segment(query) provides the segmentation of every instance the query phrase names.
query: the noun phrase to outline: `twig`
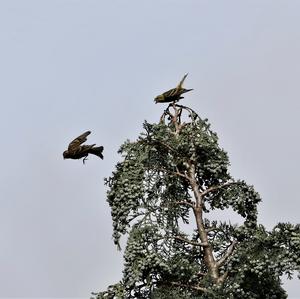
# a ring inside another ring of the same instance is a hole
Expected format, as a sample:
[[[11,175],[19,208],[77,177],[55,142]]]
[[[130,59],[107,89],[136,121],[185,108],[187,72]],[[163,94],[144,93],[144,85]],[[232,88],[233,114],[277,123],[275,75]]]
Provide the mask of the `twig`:
[[[223,265],[226,261],[232,254],[235,246],[237,244],[237,240],[233,240],[231,244],[228,248],[226,252],[217,262],[217,266],[219,267]]]
[[[220,276],[217,282],[219,284],[223,284],[223,283],[227,277],[228,275],[228,271],[227,271],[221,276]]]
[[[214,293],[210,290],[209,290],[206,288],[198,286],[185,284],[177,282],[171,282],[172,285],[173,283],[173,285],[187,288],[195,290],[202,291],[208,293],[212,293],[212,294]]]
[[[212,231],[219,230],[219,228],[215,227],[210,227],[206,229],[207,234],[208,233]]]
[[[176,201],[173,203],[180,205],[187,205],[191,207],[192,208],[194,208],[194,204],[189,202],[183,201]]]
[[[221,185],[217,186],[214,186],[210,187],[202,192],[201,193],[201,197],[202,197],[208,193],[213,192],[225,187],[235,184],[239,184],[239,182],[228,182]]]
[[[181,241],[185,242],[191,245],[197,246],[201,246],[204,247],[208,246],[208,243],[202,243],[194,242],[180,236],[175,236],[174,238]]]
[[[163,168],[159,167],[155,167],[154,169],[153,167],[153,170],[162,172],[166,172],[170,174],[170,175],[174,175],[179,176],[183,178],[188,179],[188,176],[178,171],[179,170],[173,171]]]
[[[175,174],[186,179],[188,179],[187,175],[183,174],[177,170],[176,172],[172,172]]]

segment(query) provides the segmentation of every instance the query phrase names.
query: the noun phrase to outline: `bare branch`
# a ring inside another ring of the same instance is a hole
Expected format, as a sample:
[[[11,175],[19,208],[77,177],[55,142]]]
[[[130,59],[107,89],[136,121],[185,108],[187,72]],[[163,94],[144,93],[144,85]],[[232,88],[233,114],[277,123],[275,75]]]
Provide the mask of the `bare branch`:
[[[177,152],[176,151],[173,147],[166,143],[160,140],[154,139],[149,139],[151,140],[147,139],[149,140],[139,140],[138,143],[153,145],[155,145],[159,144],[163,146],[173,152]]]
[[[186,174],[181,173],[178,168],[177,166],[176,168],[176,172],[174,172],[175,174],[182,177],[186,179],[190,179],[189,178]]]
[[[203,199],[199,190],[199,186],[196,179],[195,174],[195,166],[196,165],[192,164],[189,169],[189,180],[194,194],[195,200],[195,206],[193,209],[197,226],[197,228],[201,242],[209,244],[208,236],[204,226],[203,217]],[[207,267],[213,280],[217,281],[219,277],[218,269],[217,268],[212,246],[208,245],[209,246],[204,247],[204,260]]]
[[[200,243],[191,241],[183,237],[179,236],[178,236],[173,237],[177,240],[179,240],[187,243],[191,245],[198,246],[207,247],[208,245],[208,243]]]
[[[223,283],[227,277],[228,275],[228,271],[227,271],[221,276],[220,276],[217,282],[219,284],[223,284]]]
[[[177,282],[171,282],[172,285],[183,287],[195,290],[202,291],[208,293],[214,293],[210,290],[209,290],[206,288],[194,285],[195,286],[191,285],[185,284]]]
[[[207,275],[209,273],[205,272],[207,273],[199,271],[197,274],[198,276],[202,276],[203,277]]]
[[[162,145],[167,148],[173,152],[177,152],[176,151],[173,147],[162,141],[158,140],[153,140],[153,143],[158,143]]]
[[[208,233],[212,231],[219,230],[219,228],[215,227],[210,227],[206,229],[207,234]]]
[[[196,202],[196,207],[201,209],[201,214],[202,212],[202,198],[201,193],[199,190],[199,186],[197,183],[195,175],[195,165],[191,163],[189,168],[188,171],[188,179],[190,184],[193,191]]]
[[[177,201],[173,203],[176,203],[174,204],[183,205],[187,205],[191,207],[192,208],[194,208],[194,204],[189,202],[183,201]]]
[[[224,255],[217,261],[217,266],[219,267],[223,265],[226,261],[232,254],[234,250],[235,245],[237,244],[237,240],[233,240],[231,244],[228,248]]]
[[[202,197],[207,194],[211,192],[213,192],[228,186],[235,184],[239,184],[239,182],[229,182],[222,184],[223,185],[213,186],[203,191],[201,194]]]
[[[154,167],[156,168],[153,168],[153,170],[162,172],[166,172],[170,174],[176,175],[184,178],[187,179],[187,176],[183,174],[178,171],[172,171],[162,168],[158,167]]]

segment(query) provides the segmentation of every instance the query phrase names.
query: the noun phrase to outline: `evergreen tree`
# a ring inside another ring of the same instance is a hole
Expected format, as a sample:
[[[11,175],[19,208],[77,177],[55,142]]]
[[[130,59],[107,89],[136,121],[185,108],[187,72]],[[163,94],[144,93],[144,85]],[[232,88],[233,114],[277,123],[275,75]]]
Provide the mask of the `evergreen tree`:
[[[279,223],[272,231],[268,231],[261,225],[257,223],[257,206],[261,199],[257,192],[243,180],[235,180],[228,171],[229,161],[227,154],[218,144],[217,135],[211,130],[207,120],[203,120],[190,108],[172,103],[164,112],[158,124],[144,123],[144,131],[135,142],[126,141],[119,150],[124,160],[117,164],[112,176],[106,179],[108,190],[107,199],[111,209],[114,242],[118,247],[121,235],[128,235],[124,257],[125,261],[122,281],[109,287],[106,291],[94,294],[97,299],[138,298],[176,299],[183,298],[288,298],[281,285],[280,276],[286,274],[290,277],[293,273],[300,270],[300,226],[287,223]],[[224,210],[230,208],[244,219],[242,225],[236,225],[211,219],[209,212],[218,209]]]

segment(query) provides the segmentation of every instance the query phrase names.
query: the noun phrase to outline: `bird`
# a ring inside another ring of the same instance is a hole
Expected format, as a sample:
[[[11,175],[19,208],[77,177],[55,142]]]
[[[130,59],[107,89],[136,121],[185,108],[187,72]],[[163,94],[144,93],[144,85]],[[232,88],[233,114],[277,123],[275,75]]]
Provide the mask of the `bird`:
[[[160,95],[159,95],[154,99],[155,103],[159,103],[176,102],[183,98],[182,94],[190,91],[194,89],[186,89],[182,87],[183,83],[186,78],[188,74],[185,74],[183,78],[176,87],[165,92]]]
[[[95,147],[96,144],[88,145],[81,145],[87,140],[87,136],[91,134],[91,131],[87,131],[82,134],[76,138],[69,144],[68,149],[63,152],[63,158],[66,159],[79,159],[84,158],[83,160],[83,164],[85,164],[85,159],[86,161],[89,154],[93,154],[97,156],[102,159],[103,159],[103,155],[102,153],[104,148],[103,146]]]

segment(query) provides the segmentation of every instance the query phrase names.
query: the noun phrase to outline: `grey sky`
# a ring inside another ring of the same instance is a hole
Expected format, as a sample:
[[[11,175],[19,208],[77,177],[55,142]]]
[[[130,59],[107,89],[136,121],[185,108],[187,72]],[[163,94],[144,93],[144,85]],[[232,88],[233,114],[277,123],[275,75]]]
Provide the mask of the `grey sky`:
[[[1,147],[0,200],[0,297],[89,297],[90,292],[100,290],[121,278],[122,256],[112,244],[110,212],[105,200],[103,178],[109,175],[120,158],[116,153],[120,144],[127,138],[134,139],[141,130],[143,119],[153,122],[158,120],[164,106],[153,104],[153,97],[176,84],[185,72],[189,72],[185,87],[195,89],[183,100],[203,117],[207,117],[220,138],[220,143],[229,153],[234,177],[244,179],[259,191],[264,200],[260,207],[260,222],[270,228],[279,221],[299,223],[299,157],[300,35],[300,1],[202,1],[198,0],[172,1],[157,1],[25,0],[0,0],[0,95],[1,103],[0,120],[2,139]],[[103,161],[94,156],[89,159],[84,167],[80,161],[63,161],[62,153],[70,140],[88,129],[92,131],[89,140],[105,147]],[[299,298],[299,280],[286,283],[290,297]]]

